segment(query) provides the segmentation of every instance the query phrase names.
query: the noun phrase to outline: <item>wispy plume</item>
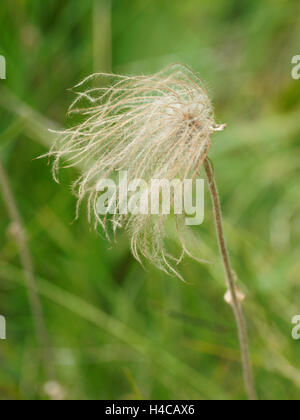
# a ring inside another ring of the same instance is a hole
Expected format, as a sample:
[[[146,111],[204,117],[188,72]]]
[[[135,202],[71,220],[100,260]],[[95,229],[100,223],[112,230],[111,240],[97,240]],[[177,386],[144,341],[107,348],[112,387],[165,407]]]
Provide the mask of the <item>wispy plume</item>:
[[[77,113],[83,122],[59,134],[59,138],[48,155],[54,158],[53,175],[57,181],[60,166],[69,167],[81,165],[82,173],[74,184],[74,190],[78,197],[78,210],[82,200],[87,199],[89,219],[95,223],[95,227],[101,225],[108,238],[119,228],[124,228],[129,234],[133,255],[142,263],[143,258],[169,274],[181,277],[175,267],[186,254],[194,258],[189,251],[185,240],[186,226],[184,222],[184,215],[175,214],[171,216],[162,211],[155,215],[148,211],[144,214],[122,213],[122,203],[111,212],[109,204],[102,218],[99,214],[97,204],[102,193],[98,188],[103,180],[116,178],[117,174],[126,171],[128,183],[137,179],[143,180],[152,186],[151,180],[165,180],[171,182],[177,180],[196,179],[202,164],[207,177],[213,206],[218,242],[223,263],[228,291],[225,296],[225,301],[232,306],[238,330],[245,384],[249,399],[256,400],[256,393],[249,354],[247,332],[241,304],[245,297],[237,285],[238,280],[232,268],[223,229],[221,205],[213,170],[208,155],[211,143],[211,136],[214,132],[223,130],[226,125],[216,125],[214,117],[213,108],[207,91],[201,79],[186,66],[173,65],[154,75],[134,77],[100,74],[92,75],[75,87],[76,98],[70,109],[70,113]],[[177,241],[181,249],[178,257],[174,257],[167,245],[175,226],[177,234]],[[140,200],[148,203],[151,189],[141,194]],[[101,79],[101,87],[95,87],[96,79]],[[173,191],[172,206],[176,207],[176,199]],[[174,226],[169,230],[169,222],[172,218]],[[114,194],[119,196],[120,191],[116,190]]]
[[[215,123],[212,104],[202,80],[186,66],[173,65],[152,76],[136,76],[132,77],[106,74],[94,74],[75,86],[76,98],[70,109],[70,113],[79,114],[83,122],[59,134],[59,138],[49,153],[54,158],[53,175],[57,181],[60,167],[82,166],[82,173],[73,186],[78,198],[78,208],[83,200],[87,197],[89,218],[94,221],[96,226],[101,225],[108,237],[112,226],[112,231],[122,226],[129,233],[133,255],[142,263],[142,256],[161,269],[171,274],[178,274],[172,264],[180,262],[185,254],[190,254],[184,240],[184,229],[182,218],[177,215],[175,223],[182,254],[176,259],[166,250],[166,241],[168,237],[167,215],[138,214],[124,215],[117,211],[112,215],[98,216],[97,203],[100,193],[97,187],[102,179],[115,177],[118,172],[126,170],[128,174],[128,182],[134,179],[142,179],[147,182],[153,179],[179,180],[196,178],[209,151],[213,132],[221,130],[225,127]],[[95,87],[96,83],[100,78],[100,87]]]

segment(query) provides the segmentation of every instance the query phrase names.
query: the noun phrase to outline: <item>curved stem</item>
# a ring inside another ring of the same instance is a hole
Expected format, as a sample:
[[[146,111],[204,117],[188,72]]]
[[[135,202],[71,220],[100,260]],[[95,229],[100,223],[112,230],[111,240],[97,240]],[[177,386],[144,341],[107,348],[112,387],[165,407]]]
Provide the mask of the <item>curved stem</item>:
[[[248,339],[246,325],[240,301],[237,292],[235,277],[231,265],[224,234],[221,205],[212,167],[209,161],[205,159],[204,166],[208,180],[211,197],[213,205],[216,228],[220,251],[224,266],[227,286],[231,296],[232,307],[235,317],[238,330],[241,351],[243,371],[244,373],[245,386],[250,400],[255,400],[257,399],[249,353]]]

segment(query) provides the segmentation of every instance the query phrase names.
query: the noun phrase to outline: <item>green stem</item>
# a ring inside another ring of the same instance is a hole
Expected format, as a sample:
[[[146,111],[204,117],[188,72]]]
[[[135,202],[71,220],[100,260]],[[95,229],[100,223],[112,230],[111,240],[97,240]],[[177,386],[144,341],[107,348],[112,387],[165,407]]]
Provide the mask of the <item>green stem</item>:
[[[245,385],[248,396],[250,400],[255,400],[257,399],[249,353],[248,339],[246,325],[241,304],[238,297],[236,283],[234,273],[231,267],[230,259],[224,234],[221,206],[216,183],[212,167],[209,161],[205,159],[204,166],[208,180],[209,186],[213,207],[218,241],[221,255],[225,271],[227,286],[231,296],[232,306],[236,321],[240,344]]]

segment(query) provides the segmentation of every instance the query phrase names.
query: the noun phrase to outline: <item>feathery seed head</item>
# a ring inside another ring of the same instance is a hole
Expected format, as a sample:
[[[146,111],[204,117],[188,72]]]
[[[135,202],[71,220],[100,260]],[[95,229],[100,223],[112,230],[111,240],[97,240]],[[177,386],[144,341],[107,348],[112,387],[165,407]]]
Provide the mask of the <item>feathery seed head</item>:
[[[49,154],[54,157],[53,173],[56,179],[61,160],[65,162],[64,167],[81,166],[82,173],[74,185],[78,198],[78,206],[86,196],[88,200],[89,215],[108,232],[109,213],[103,219],[98,215],[97,202],[100,194],[98,186],[101,180],[115,177],[118,172],[127,171],[129,182],[135,179],[142,179],[147,182],[153,179],[195,179],[203,162],[207,156],[211,142],[210,137],[213,132],[221,130],[225,127],[216,125],[213,113],[213,108],[206,89],[200,78],[187,67],[179,65],[173,65],[154,75],[133,77],[102,74],[90,76],[74,88],[81,91],[76,93],[76,98],[70,109],[70,113],[79,113],[84,120],[79,124],[61,133]],[[134,256],[140,261],[141,255],[160,268],[169,273],[176,273],[171,262],[174,258],[165,251],[165,240],[167,236],[166,215],[135,214],[127,215],[116,213],[110,219],[115,230],[122,225],[128,231]],[[176,215],[176,225],[183,255],[189,253],[184,243],[183,235],[178,231],[182,229],[179,219]],[[94,87],[97,76],[109,83],[108,87]],[[86,87],[90,82],[94,84],[90,87]]]

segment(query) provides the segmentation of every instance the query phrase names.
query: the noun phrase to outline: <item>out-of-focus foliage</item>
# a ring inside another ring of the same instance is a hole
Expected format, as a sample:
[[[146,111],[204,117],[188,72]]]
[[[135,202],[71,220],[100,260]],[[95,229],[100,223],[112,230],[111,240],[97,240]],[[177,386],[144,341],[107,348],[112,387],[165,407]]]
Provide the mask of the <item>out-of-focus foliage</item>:
[[[260,397],[266,399],[300,399],[300,342],[291,339],[292,317],[300,312],[300,206],[299,202],[300,150],[300,82],[291,78],[291,58],[300,52],[300,4],[298,0],[220,0],[216,3],[209,0],[74,0],[43,2],[36,0],[2,0],[0,10],[0,53],[7,59],[7,81],[0,80],[0,153],[8,172],[27,231],[54,355],[54,364],[58,380],[70,399],[111,399],[115,398],[172,399],[244,399],[236,333],[231,310],[222,300],[225,290],[221,263],[219,259],[208,194],[205,223],[194,229],[191,243],[197,256],[211,260],[212,264],[202,265],[186,259],[180,268],[188,284],[168,277],[149,266],[145,272],[130,254],[127,238],[121,234],[117,245],[109,246],[100,234],[90,229],[84,213],[74,224],[75,201],[69,187],[76,174],[74,170],[61,172],[61,185],[54,184],[46,161],[34,159],[45,152],[53,139],[47,128],[65,125],[65,113],[73,97],[68,89],[94,70],[141,74],[155,71],[172,62],[183,62],[199,72],[208,86],[214,100],[218,121],[228,123],[227,131],[214,136],[212,155],[223,205],[226,231],[234,265],[247,293],[245,308],[249,329],[256,381]],[[0,215],[0,313],[6,316],[8,340],[0,342],[0,399],[44,399],[43,385],[48,380],[38,358],[38,350],[16,245],[9,232],[10,221],[1,200]]]

